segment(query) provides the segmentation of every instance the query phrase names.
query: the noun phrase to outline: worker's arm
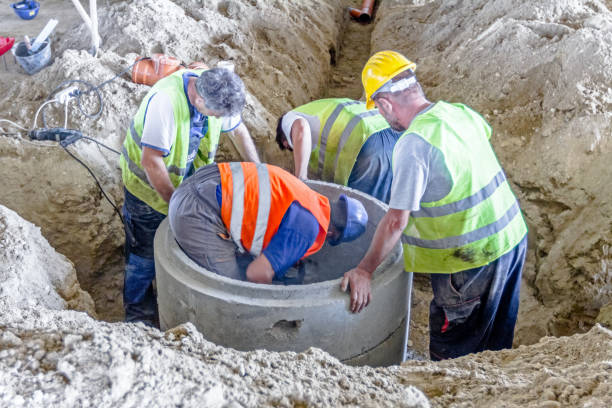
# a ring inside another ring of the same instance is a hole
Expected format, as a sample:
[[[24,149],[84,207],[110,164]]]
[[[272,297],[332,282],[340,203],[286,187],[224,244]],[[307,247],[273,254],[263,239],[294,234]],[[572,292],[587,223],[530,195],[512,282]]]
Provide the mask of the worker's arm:
[[[310,133],[310,127],[306,119],[300,118],[295,120],[291,129],[291,140],[293,144],[293,151],[295,167],[295,176],[302,180],[306,180],[307,178],[308,164],[312,149],[312,141]]]
[[[350,308],[353,313],[358,313],[371,302],[371,289],[370,285],[372,276],[375,270],[382,262],[391,251],[399,239],[408,222],[410,211],[406,210],[389,209],[378,225],[368,251],[357,267],[345,273],[341,283],[341,290],[345,291],[350,284],[351,300]]]
[[[256,148],[248,130],[244,123],[240,123],[233,131],[233,134],[230,133],[230,137],[236,142],[236,145],[243,160],[260,163],[260,160]]]
[[[150,183],[154,188],[166,202],[169,202],[174,191],[174,187],[171,181],[165,164],[163,160],[163,156],[164,152],[145,146],[143,146],[141,162]]]
[[[246,275],[248,281],[256,283],[262,283],[267,284],[271,282],[274,276],[274,271],[270,263],[264,254],[261,254],[251,262],[247,268]]]

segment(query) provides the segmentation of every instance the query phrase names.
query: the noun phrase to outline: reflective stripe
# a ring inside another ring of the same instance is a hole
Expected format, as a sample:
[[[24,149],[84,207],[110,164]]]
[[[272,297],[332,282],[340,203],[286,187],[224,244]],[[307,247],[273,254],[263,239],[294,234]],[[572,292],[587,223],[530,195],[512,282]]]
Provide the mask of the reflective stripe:
[[[140,179],[147,184],[150,185],[145,171],[139,167],[135,162],[131,160],[124,145],[122,148],[122,154],[128,165],[129,170]],[[172,165],[166,167],[167,171],[180,177],[184,176],[186,172],[186,168],[182,168]]]
[[[336,173],[340,154],[350,135],[361,120],[370,116],[378,115],[380,111],[376,110],[370,110],[365,112],[360,113],[350,120],[348,124],[342,132],[336,152],[334,166],[334,176]]]
[[[241,242],[241,233],[244,214],[244,198],[245,194],[244,185],[244,175],[241,164],[237,162],[229,163],[232,174],[232,180],[233,192],[231,217],[230,226],[230,234],[233,240],[238,247],[241,253],[245,252]]]
[[[402,235],[402,242],[405,244],[430,249],[444,249],[457,248],[496,234],[508,225],[520,212],[518,203],[516,200],[513,205],[509,208],[505,214],[496,221],[492,223],[462,235],[434,240],[425,240],[406,235]]]
[[[218,148],[218,144],[215,144],[212,150],[208,152],[208,158],[209,160],[213,160],[215,158],[216,152]]]
[[[426,217],[440,217],[467,210],[482,202],[492,195],[506,180],[503,170],[500,170],[490,182],[490,183],[474,194],[461,200],[451,203],[435,207],[423,207],[418,211],[410,213],[410,216],[415,218]]]
[[[336,120],[345,106],[362,103],[358,101],[349,101],[338,104],[332,113],[327,120],[321,134],[320,146],[319,150],[318,171],[318,177],[321,178],[323,173],[323,169],[325,160],[327,141],[332,128]]]
[[[167,169],[168,173],[172,173],[180,177],[184,177],[184,176],[186,173],[186,168],[181,168],[177,166],[173,165],[171,165],[167,167]]]
[[[258,204],[258,209],[256,225],[250,250],[251,255],[255,256],[259,256],[263,246],[265,234],[267,230],[267,225],[271,207],[271,192],[270,179],[267,167],[265,164],[257,164],[257,169],[259,189]]]
[[[137,166],[135,162],[133,162],[129,156],[124,145],[122,148],[122,155],[124,159],[128,165],[128,169],[138,178],[144,183],[152,188],[154,188],[150,184],[144,170]]]
[[[135,124],[134,120],[132,120],[130,126],[130,133],[133,140],[140,148],[141,145],[141,138],[138,134],[135,128]]]

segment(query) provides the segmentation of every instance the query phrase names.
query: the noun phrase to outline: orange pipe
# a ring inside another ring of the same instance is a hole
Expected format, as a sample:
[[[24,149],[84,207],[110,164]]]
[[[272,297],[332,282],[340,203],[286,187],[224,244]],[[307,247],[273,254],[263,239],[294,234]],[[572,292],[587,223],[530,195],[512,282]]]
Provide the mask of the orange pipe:
[[[154,54],[150,59],[142,60],[135,64],[132,70],[132,78],[133,82],[151,86],[157,82],[160,79],[175,72],[181,68],[179,60],[173,57],[162,55],[164,54]]]
[[[363,0],[362,5],[360,9],[349,7],[349,12],[351,16],[361,22],[368,22],[371,20],[374,7],[375,3],[375,0]]]

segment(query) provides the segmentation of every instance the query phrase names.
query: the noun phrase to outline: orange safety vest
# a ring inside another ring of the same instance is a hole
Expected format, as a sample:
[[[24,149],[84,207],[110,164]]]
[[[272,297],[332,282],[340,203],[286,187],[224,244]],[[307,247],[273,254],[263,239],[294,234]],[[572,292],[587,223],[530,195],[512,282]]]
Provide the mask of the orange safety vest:
[[[222,196],[221,217],[232,239],[243,253],[247,251],[254,256],[259,256],[276,233],[286,212],[291,204],[296,201],[313,214],[319,224],[319,232],[314,244],[305,252],[305,257],[317,252],[324,245],[330,221],[330,206],[328,198],[312,190],[297,178],[281,168],[272,165],[247,162],[234,162],[232,163],[219,163],[218,167],[221,176]]]

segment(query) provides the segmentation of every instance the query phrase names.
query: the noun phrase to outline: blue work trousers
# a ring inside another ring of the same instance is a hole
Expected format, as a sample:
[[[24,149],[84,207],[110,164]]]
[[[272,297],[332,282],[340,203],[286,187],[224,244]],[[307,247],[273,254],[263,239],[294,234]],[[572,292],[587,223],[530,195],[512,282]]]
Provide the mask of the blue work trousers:
[[[434,297],[430,305],[430,356],[433,361],[459,357],[467,354],[488,350],[498,350],[512,347],[515,323],[517,318],[522,269],[524,264],[527,246],[526,236],[515,248],[491,263],[481,267],[450,274],[431,274],[431,281]]]
[[[123,297],[126,322],[141,322],[158,328],[159,324],[156,296],[154,292],[153,283],[155,276],[155,268],[153,250],[153,242],[156,230],[166,216],[158,212],[125,189],[125,199],[123,207],[125,238],[125,254],[126,258]]]

